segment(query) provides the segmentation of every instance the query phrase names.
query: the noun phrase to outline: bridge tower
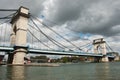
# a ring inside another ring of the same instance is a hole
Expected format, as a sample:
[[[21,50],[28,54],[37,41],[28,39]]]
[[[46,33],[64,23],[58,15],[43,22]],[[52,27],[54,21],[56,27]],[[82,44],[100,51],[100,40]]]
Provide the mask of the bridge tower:
[[[106,42],[102,39],[104,38],[99,38],[101,39],[97,39],[93,40],[94,49],[94,53],[98,54],[101,53],[103,54],[103,56],[101,60],[103,62],[108,62],[109,61],[107,56],[105,55],[107,54],[106,51]],[[99,52],[100,51],[102,52]]]
[[[14,50],[13,54],[10,54],[8,59],[11,59],[11,63],[14,64],[24,64],[24,58],[26,54],[27,50],[26,44],[27,32],[27,28],[28,22],[29,14],[28,11],[30,10],[24,7],[20,7],[19,9],[13,17],[11,21],[12,26],[11,41],[11,46],[15,47],[14,48]]]

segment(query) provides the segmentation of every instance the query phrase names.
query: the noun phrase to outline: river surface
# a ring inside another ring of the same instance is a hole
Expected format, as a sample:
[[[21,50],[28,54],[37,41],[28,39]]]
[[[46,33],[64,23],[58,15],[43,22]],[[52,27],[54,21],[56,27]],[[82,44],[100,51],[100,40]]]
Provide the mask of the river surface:
[[[57,67],[47,67],[31,66],[8,66],[4,65],[0,66],[0,80],[120,80],[120,62],[113,62],[109,63],[84,63],[68,64],[62,64],[61,66]]]

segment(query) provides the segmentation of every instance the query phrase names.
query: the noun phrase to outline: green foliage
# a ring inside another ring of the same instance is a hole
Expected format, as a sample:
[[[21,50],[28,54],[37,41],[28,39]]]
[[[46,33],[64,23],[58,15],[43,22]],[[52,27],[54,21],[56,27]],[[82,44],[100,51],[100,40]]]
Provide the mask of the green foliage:
[[[47,56],[37,56],[35,57],[31,57],[31,59],[48,59]]]

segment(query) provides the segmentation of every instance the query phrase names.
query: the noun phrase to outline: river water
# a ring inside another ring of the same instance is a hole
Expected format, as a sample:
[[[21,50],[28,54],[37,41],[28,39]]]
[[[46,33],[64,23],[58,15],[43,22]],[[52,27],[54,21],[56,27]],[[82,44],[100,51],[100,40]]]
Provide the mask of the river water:
[[[11,66],[1,65],[0,68],[0,80],[120,80],[120,62],[113,62],[109,63],[84,63],[68,64],[62,64],[61,66],[57,67],[47,67],[31,66]]]

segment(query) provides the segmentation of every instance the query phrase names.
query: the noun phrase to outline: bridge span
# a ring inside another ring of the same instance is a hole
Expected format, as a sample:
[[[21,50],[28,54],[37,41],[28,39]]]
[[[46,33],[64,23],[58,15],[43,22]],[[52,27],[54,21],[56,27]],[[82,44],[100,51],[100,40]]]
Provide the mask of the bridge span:
[[[101,58],[105,55],[101,54],[92,53],[80,52],[68,51],[64,51],[52,50],[38,49],[36,49],[28,48],[24,46],[15,46],[17,47],[21,47],[27,48],[27,50],[26,54],[27,53],[28,55],[29,53],[34,54],[40,54],[53,55],[67,55],[78,56],[82,56],[95,57],[101,57]],[[12,54],[14,50],[14,47],[2,46],[0,46],[0,51],[2,52],[6,52],[10,54]],[[107,55],[107,57],[111,58],[115,58],[115,56],[111,55]]]

